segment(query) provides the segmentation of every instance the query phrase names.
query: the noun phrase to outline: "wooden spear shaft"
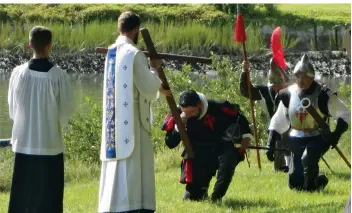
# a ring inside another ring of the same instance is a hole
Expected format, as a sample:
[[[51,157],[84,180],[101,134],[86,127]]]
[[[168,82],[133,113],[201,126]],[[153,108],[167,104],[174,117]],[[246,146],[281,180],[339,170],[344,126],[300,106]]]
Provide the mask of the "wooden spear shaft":
[[[250,80],[250,74],[248,69],[246,72],[247,81],[247,85],[249,97],[251,110],[251,114],[253,123],[254,132],[254,136],[256,144],[256,146],[259,146],[258,141],[257,128],[255,116],[254,111],[254,103],[252,97],[251,85]],[[242,42],[243,52],[243,56],[246,63],[248,63],[248,62],[245,45],[245,41]],[[257,149],[257,156],[258,168],[261,169],[261,165],[259,149]]]
[[[335,146],[334,148],[338,153],[342,159],[343,159],[347,166],[351,169],[351,164],[350,163],[345,156],[341,151],[339,148],[340,147]]]
[[[315,108],[311,105],[308,99],[302,99],[301,104],[302,102],[302,106],[306,107],[305,108],[312,116],[316,121],[321,129],[327,129],[331,128],[329,126],[324,120],[318,113]],[[345,156],[337,146],[337,144],[334,149],[335,149],[346,164],[351,170],[351,165],[350,163]]]

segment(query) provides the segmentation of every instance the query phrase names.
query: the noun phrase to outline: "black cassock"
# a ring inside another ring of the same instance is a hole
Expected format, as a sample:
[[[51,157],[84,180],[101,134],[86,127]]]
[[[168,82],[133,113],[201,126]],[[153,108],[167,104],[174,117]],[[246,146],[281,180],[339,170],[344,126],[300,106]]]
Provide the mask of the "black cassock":
[[[217,178],[211,198],[213,200],[219,200],[225,195],[233,176],[235,169],[239,162],[244,161],[244,153],[239,149],[234,147],[233,142],[240,142],[243,134],[250,134],[249,124],[246,118],[241,112],[238,105],[229,103],[228,101],[220,102],[212,100],[208,100],[208,106],[207,111],[202,118],[195,117],[187,120],[186,126],[188,135],[195,155],[194,159],[190,160],[183,159],[181,163],[181,173],[180,182],[187,185],[184,199],[197,200],[203,199],[208,197],[208,190],[211,179],[216,173],[218,169]],[[170,149],[175,148],[180,143],[181,139],[179,133],[175,128],[174,118],[169,113],[165,118],[162,125],[162,129],[166,131],[165,142]]]

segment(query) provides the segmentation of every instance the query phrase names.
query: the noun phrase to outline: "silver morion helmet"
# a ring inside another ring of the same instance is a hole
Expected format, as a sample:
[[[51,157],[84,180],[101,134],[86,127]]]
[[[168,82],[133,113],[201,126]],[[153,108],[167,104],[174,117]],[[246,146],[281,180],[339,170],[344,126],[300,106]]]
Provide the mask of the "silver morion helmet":
[[[313,66],[310,62],[308,56],[305,54],[304,54],[301,59],[296,65],[294,69],[293,74],[296,75],[300,73],[303,73],[309,76],[314,78],[315,76],[315,71]]]
[[[280,67],[276,65],[273,59],[274,58],[271,58],[270,63],[270,68],[268,76],[269,80],[269,83],[274,84],[278,84],[285,83],[289,82],[289,78],[285,72]]]

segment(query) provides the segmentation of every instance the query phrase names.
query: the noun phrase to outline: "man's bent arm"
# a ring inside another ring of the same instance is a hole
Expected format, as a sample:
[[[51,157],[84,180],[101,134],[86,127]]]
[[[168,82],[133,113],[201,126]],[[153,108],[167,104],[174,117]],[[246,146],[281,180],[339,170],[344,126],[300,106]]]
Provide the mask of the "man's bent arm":
[[[247,77],[246,72],[243,72],[242,70],[240,77],[240,89],[241,95],[247,98],[249,98],[248,88],[247,83]],[[261,100],[261,96],[258,88],[253,86],[251,82],[250,83],[252,95],[252,99],[256,101],[257,100]]]
[[[148,66],[148,62],[143,52],[142,51],[138,51],[135,56],[134,61],[134,66],[133,70],[134,74],[134,83],[137,88],[142,95],[144,97],[151,101],[157,98],[157,94],[161,86],[161,81],[158,77],[156,72],[151,70],[150,70]]]

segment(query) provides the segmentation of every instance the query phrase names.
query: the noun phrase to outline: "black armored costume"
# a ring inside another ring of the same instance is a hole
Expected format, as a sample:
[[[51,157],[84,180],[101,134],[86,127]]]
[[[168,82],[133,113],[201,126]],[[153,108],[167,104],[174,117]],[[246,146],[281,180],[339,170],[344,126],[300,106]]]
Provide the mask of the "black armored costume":
[[[283,70],[278,66],[277,66],[272,58],[270,61],[269,82],[267,85],[263,84],[251,85],[252,99],[259,102],[267,115],[268,123],[269,123],[276,110],[277,106],[275,102],[275,97],[276,99],[278,89],[274,87],[279,87],[286,88],[289,81],[289,79]],[[290,157],[289,153],[280,151],[275,151],[274,153],[275,157],[274,168],[277,172],[278,171],[288,172],[288,168]],[[242,96],[249,98],[248,92],[247,79],[246,71],[242,71],[240,77],[240,91]],[[276,148],[287,148],[287,142],[288,132],[286,132],[276,138]],[[272,155],[271,150],[267,154]]]
[[[180,97],[179,109],[181,114],[183,109],[194,109],[198,108],[199,112],[197,116],[189,117],[185,123],[187,132],[190,139],[195,158],[189,160],[183,159],[181,163],[181,175],[180,182],[186,185],[186,189],[184,199],[197,200],[207,199],[209,184],[213,176],[215,176],[217,169],[217,180],[214,187],[214,191],[211,196],[211,201],[217,201],[222,199],[226,192],[231,182],[235,169],[239,162],[244,160],[245,149],[235,148],[234,143],[241,143],[242,138],[248,138],[252,139],[248,122],[239,109],[238,105],[229,103],[228,101],[220,102],[213,100],[207,100],[203,94],[190,90],[182,93]],[[163,121],[162,129],[166,131],[165,142],[170,149],[174,148],[180,143],[181,139],[173,117],[169,113]]]
[[[274,114],[277,108],[275,101],[275,97],[281,89],[287,88],[289,81],[289,79],[285,71],[287,68],[284,57],[283,50],[281,42],[281,28],[277,27],[273,32],[271,37],[271,41],[272,57],[270,60],[270,67],[268,75],[268,84],[261,84],[255,85],[249,84],[252,92],[252,99],[259,102],[262,108],[267,115],[268,125],[270,122],[270,120]],[[269,156],[275,155],[274,168],[275,171],[279,171],[288,172],[288,168],[290,160],[290,155],[288,152],[276,151],[268,151],[267,154]],[[240,76],[240,91],[242,96],[249,98],[248,92],[247,75],[249,71],[249,65],[244,64],[243,69]],[[282,148],[287,149],[287,143],[288,131],[276,138],[276,148]]]

